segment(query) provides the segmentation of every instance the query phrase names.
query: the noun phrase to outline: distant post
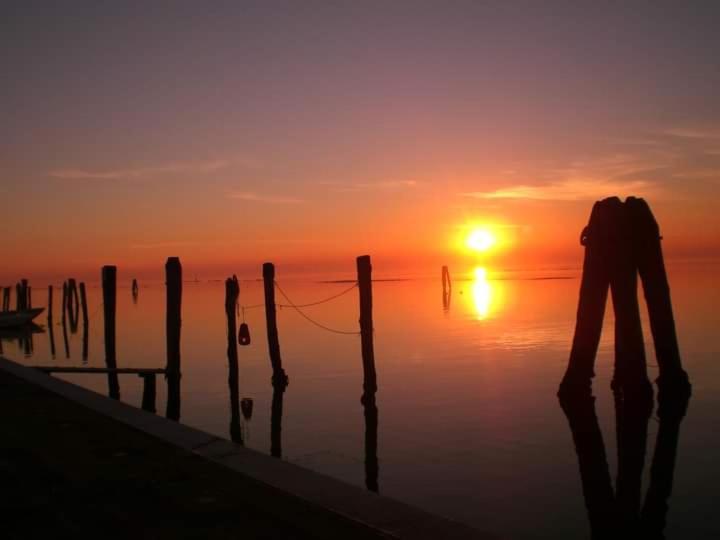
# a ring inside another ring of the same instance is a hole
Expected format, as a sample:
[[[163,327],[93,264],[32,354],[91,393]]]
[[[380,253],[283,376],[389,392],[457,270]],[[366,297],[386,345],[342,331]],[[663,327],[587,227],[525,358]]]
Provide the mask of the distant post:
[[[53,286],[49,284],[48,289],[48,296],[47,319],[49,327],[52,323],[53,317]]]
[[[357,270],[359,293],[360,312],[361,346],[364,376],[364,393],[376,393],[377,387],[374,355],[373,332],[372,305],[372,279],[371,277],[372,269],[370,256],[366,255],[357,258]]]
[[[167,354],[166,375],[168,387],[168,392],[166,412],[166,417],[177,421],[180,417],[180,388],[181,370],[180,347],[181,323],[182,279],[182,267],[178,257],[169,257],[165,265],[166,281],[166,350]]]
[[[3,290],[3,299],[2,310],[5,311],[9,311],[10,309],[10,295],[11,291],[10,287],[4,287]]]
[[[105,361],[108,368],[114,369],[117,367],[116,356],[116,294],[117,272],[116,266],[102,266],[101,277],[103,293],[104,321]],[[109,396],[113,399],[120,400],[120,389],[117,373],[108,373]]]
[[[81,305],[82,309],[83,319],[83,343],[82,358],[85,362],[88,357],[88,353],[89,325],[87,301],[85,283],[81,282],[79,285]]]
[[[282,359],[281,359],[276,316],[275,291],[275,269],[273,263],[263,263],[263,272],[265,303],[267,334],[270,359],[273,372],[273,383],[282,383],[287,384],[287,376],[282,366]]]

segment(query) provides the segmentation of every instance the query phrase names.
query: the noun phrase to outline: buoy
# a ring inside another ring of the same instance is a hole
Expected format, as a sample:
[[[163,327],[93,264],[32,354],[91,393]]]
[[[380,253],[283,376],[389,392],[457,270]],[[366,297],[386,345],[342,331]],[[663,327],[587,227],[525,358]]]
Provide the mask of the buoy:
[[[238,334],[238,343],[243,346],[250,345],[251,341],[248,324],[242,323],[240,326]]]
[[[250,398],[242,398],[240,405],[243,416],[247,421],[252,417],[253,405],[253,400]]]

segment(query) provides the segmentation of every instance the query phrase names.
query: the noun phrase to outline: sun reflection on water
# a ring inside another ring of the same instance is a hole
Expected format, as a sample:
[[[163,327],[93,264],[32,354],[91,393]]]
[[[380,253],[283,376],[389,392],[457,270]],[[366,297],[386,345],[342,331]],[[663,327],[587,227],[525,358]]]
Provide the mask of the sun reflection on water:
[[[473,272],[474,279],[471,286],[473,306],[477,320],[485,320],[498,308],[498,301],[497,292],[494,285],[488,280],[488,276],[487,269],[483,267],[476,267]]]

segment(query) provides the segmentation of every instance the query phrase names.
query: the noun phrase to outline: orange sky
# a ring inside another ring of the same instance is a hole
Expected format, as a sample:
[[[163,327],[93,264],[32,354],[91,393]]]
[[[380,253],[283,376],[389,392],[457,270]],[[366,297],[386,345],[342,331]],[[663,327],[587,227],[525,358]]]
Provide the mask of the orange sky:
[[[267,259],[294,271],[352,271],[356,254],[371,253],[378,271],[435,270],[439,264],[463,264],[468,258],[453,247],[459,230],[468,223],[492,224],[509,242],[488,259],[498,266],[536,266],[581,263],[579,235],[595,199],[613,195],[646,196],[659,219],[669,257],[714,257],[720,247],[719,189],[720,179],[720,72],[717,54],[720,42],[709,12],[672,3],[653,13],[625,6],[565,7],[550,16],[539,8],[517,3],[423,3],[423,9],[408,9],[403,3],[323,4],[303,10],[293,4],[220,4],[213,11],[186,4],[174,11],[131,2],[113,7],[80,2],[73,6],[15,7],[5,14],[0,40],[13,77],[0,102],[3,121],[0,151],[0,197],[3,207],[0,283],[35,277],[97,276],[102,264],[115,264],[131,274],[160,276],[166,256],[180,255],[188,272],[215,278],[236,271],[252,277]]]

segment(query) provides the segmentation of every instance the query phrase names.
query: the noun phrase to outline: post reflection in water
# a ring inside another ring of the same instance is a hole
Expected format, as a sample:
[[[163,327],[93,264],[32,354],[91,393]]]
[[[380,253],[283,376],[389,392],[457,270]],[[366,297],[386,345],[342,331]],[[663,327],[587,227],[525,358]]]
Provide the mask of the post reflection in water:
[[[595,409],[595,397],[589,394],[560,399],[560,404],[568,420],[577,454],[584,498],[593,539],[626,537],[631,538],[663,538],[675,466],[680,424],[686,412],[689,400],[689,393],[667,391],[658,395],[658,412],[659,426],[651,469],[649,486],[643,505],[641,499],[641,482],[645,459],[648,425],[652,410],[652,401],[634,396],[622,396],[621,391],[615,391],[618,467],[615,491],[612,486],[605,448]]]

